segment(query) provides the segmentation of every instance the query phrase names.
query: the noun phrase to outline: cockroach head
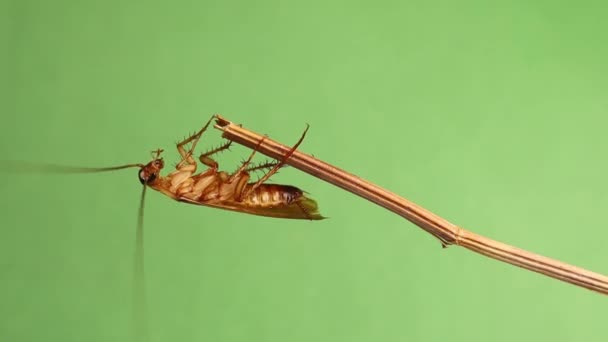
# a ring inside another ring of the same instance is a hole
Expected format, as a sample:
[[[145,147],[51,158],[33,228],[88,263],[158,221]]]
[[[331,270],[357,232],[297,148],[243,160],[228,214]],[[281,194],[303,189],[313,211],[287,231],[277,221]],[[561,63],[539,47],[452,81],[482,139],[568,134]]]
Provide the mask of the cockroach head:
[[[160,155],[163,150],[159,149],[152,152],[153,156],[153,160],[151,161],[140,169],[138,175],[140,182],[145,185],[150,185],[154,183],[157,179],[159,175],[161,170],[164,166],[164,162]]]

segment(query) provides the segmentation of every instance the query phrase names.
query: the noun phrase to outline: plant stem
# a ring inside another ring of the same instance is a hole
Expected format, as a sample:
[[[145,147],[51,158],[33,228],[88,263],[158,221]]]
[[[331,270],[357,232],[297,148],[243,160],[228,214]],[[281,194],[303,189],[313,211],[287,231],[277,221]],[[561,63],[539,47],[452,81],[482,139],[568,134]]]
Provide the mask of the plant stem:
[[[362,197],[395,213],[405,218],[439,239],[444,247],[451,245],[458,245],[483,255],[535,272],[604,294],[608,294],[608,277],[571,265],[517,248],[479,235],[461,228],[406,199],[365,180],[311,156],[296,151],[285,163],[309,174]],[[222,130],[224,138],[231,140],[280,161],[292,148],[282,144],[237,125],[217,114],[215,128]]]

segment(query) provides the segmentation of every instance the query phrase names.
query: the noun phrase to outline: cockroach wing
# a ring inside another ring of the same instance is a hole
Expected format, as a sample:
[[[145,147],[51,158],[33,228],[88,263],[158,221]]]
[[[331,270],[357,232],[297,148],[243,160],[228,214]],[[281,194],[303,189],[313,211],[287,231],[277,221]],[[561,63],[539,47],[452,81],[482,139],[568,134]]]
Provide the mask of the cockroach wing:
[[[279,218],[296,219],[321,220],[325,218],[319,212],[316,201],[303,195],[286,205],[283,203],[270,206],[255,206],[245,203],[231,200],[225,201],[205,201],[201,202],[186,198],[178,198],[177,200],[193,204],[246,213],[254,215]]]

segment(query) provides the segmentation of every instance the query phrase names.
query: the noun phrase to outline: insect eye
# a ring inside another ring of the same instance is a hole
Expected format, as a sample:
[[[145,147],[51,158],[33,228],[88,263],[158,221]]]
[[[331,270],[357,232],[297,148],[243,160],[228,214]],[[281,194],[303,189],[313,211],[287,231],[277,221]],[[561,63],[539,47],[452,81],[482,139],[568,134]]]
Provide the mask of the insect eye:
[[[141,184],[147,184],[153,182],[157,177],[157,176],[155,173],[147,174],[142,170],[138,173],[139,180]]]
[[[141,184],[145,184],[146,182],[145,175],[143,170],[140,170],[138,173],[138,177]]]

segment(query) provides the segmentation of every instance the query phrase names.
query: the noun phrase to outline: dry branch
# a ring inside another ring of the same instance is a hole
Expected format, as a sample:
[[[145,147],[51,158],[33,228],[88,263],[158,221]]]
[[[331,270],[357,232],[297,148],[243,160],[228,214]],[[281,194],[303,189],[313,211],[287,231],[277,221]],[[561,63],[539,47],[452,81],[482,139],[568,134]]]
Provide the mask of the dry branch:
[[[299,151],[295,152],[285,163],[373,202],[405,218],[439,239],[444,247],[451,245],[457,245],[498,260],[604,294],[608,294],[608,277],[571,265],[508,245],[479,235],[461,228],[417,205],[391,192],[338,168]],[[215,128],[223,130],[223,137],[252,149],[256,148],[258,152],[279,160],[290,151],[290,147],[279,143],[235,124],[217,114]]]

